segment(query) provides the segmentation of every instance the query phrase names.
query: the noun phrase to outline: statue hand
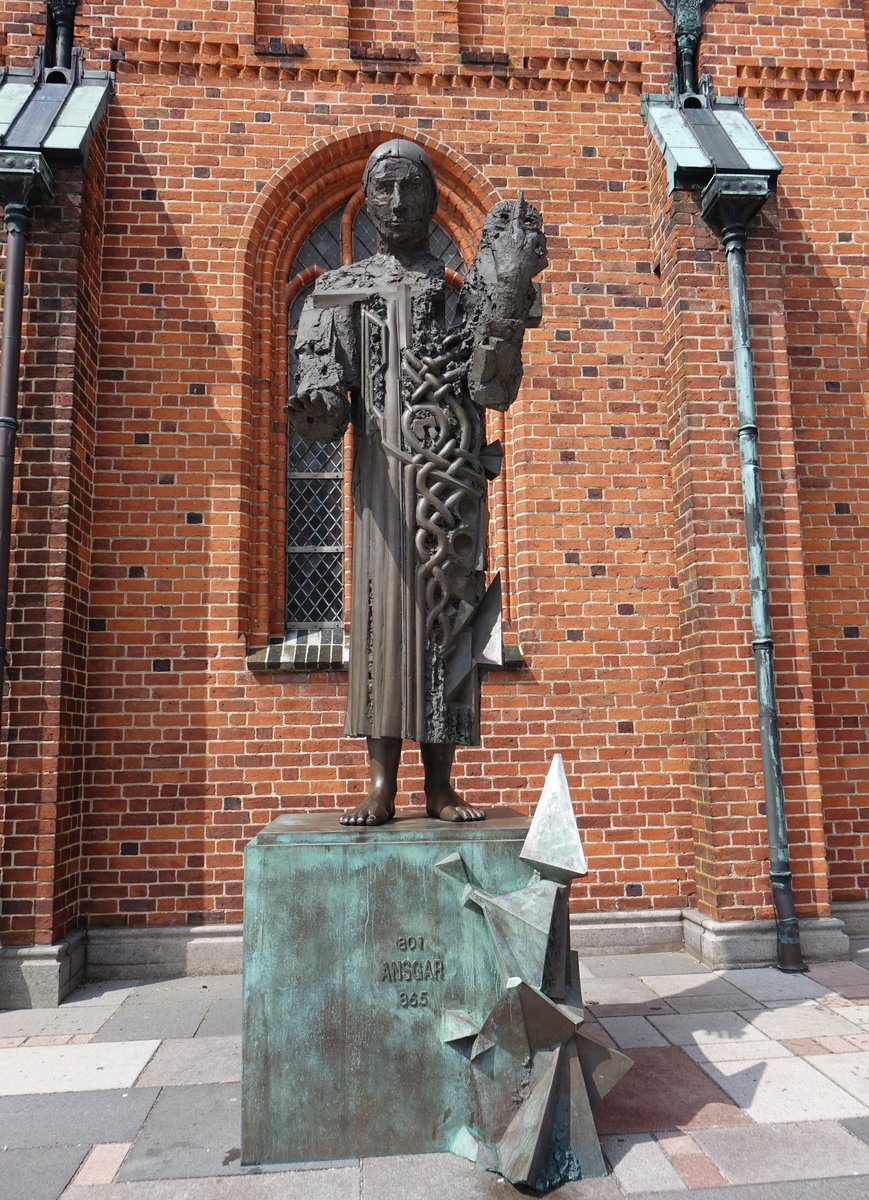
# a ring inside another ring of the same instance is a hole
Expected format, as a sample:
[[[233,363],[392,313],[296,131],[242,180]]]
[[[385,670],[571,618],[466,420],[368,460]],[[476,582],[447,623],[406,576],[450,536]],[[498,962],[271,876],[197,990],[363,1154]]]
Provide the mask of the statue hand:
[[[524,318],[528,308],[531,282],[547,265],[546,240],[539,212],[525,202],[521,194],[513,204],[500,203],[490,212],[485,225],[483,242],[490,253],[495,275],[497,295],[496,302],[498,314],[503,317]]]
[[[301,393],[289,399],[287,410],[292,424],[299,436],[309,441],[329,441],[342,437],[349,421],[350,411],[346,396],[339,391],[326,390]]]

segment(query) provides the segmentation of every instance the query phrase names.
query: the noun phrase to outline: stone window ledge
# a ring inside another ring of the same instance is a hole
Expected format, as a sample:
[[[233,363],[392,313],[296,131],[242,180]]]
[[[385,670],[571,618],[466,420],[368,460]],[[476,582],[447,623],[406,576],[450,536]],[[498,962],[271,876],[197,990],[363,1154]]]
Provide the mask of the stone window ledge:
[[[264,671],[303,672],[328,670],[343,671],[347,669],[349,661],[349,638],[339,630],[323,630],[290,634],[282,640],[277,640],[264,647],[250,651],[245,659],[248,670],[256,672]],[[488,671],[499,672],[519,670],[525,666],[525,657],[518,643],[504,643],[504,664],[499,667],[488,667]]]

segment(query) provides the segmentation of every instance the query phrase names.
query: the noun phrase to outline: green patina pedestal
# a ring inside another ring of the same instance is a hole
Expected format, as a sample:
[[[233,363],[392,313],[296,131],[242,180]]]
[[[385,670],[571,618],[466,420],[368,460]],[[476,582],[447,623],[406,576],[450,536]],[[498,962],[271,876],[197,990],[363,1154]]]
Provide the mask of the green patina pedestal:
[[[471,1025],[482,1023],[504,986],[492,942],[478,913],[461,902],[467,885],[495,895],[525,887],[535,872],[518,858],[529,827],[528,819],[508,809],[496,809],[480,824],[446,824],[411,814],[376,829],[339,826],[336,813],[282,816],[269,825],[246,847],[245,867],[242,1161],[246,1163],[269,1163],[450,1150],[478,1107],[488,1076],[485,1060],[472,1064],[461,1043],[445,1041],[444,1014],[466,1013]],[[436,867],[459,853],[468,879]]]

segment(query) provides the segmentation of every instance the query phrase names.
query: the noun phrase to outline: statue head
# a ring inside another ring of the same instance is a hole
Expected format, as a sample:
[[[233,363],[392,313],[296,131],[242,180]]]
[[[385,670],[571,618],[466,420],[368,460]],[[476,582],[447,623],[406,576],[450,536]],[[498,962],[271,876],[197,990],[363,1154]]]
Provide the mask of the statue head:
[[[415,143],[405,139],[395,139],[379,145],[369,157],[363,177],[366,210],[376,230],[381,251],[393,253],[408,253],[426,244],[429,223],[437,205],[436,181],[431,161],[423,149]]]

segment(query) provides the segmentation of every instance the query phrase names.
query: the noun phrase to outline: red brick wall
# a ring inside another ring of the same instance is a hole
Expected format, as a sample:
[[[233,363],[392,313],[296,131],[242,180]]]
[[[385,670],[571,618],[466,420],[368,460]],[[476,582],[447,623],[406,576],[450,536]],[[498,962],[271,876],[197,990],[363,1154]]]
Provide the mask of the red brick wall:
[[[504,0],[457,0],[457,22],[460,50],[466,53],[475,52],[480,55],[493,54],[504,54],[506,45],[505,8]]]
[[[10,620],[3,843],[0,853],[0,891],[4,942],[47,942],[78,927],[82,830],[87,820],[87,802],[81,790],[85,744],[89,599],[91,583],[90,510],[93,482],[97,355],[99,342],[100,262],[105,137],[94,138],[87,182],[76,168],[56,171],[53,201],[34,209],[29,242],[23,355],[24,369],[19,406],[21,429],[17,469]]]
[[[781,125],[789,140],[775,147],[796,177],[779,204],[782,230],[784,303],[791,336],[788,347],[802,506],[802,529],[812,641],[812,662],[831,885],[838,899],[865,899],[869,885],[869,700],[869,595],[867,589],[869,501],[867,384],[869,365],[866,354],[869,284],[866,171],[869,118],[865,104],[851,113],[840,106],[814,105],[799,122],[793,105]],[[835,180],[823,148],[835,146]]]
[[[414,39],[414,0],[396,0],[392,3],[377,3],[372,0],[349,0],[349,40],[352,54],[372,49],[378,51],[411,49]]]
[[[536,0],[480,5],[481,27],[465,2],[398,8],[205,1],[183,8],[81,3],[78,30],[91,67],[116,62],[117,86],[105,133],[105,223],[81,256],[87,272],[69,317],[87,380],[98,361],[94,440],[77,487],[84,515],[56,533],[65,604],[68,671],[79,671],[55,721],[70,747],[86,722],[80,787],[52,800],[54,783],[30,771],[31,808],[7,809],[7,858],[26,865],[4,876],[20,898],[4,908],[3,937],[30,929],[14,904],[46,904],[38,936],[56,936],[74,924],[222,922],[241,918],[241,848],[280,809],[347,806],[365,787],[364,747],[342,738],[344,674],[251,674],[244,655],[280,630],[285,283],[292,251],[315,221],[355,191],[370,146],[395,132],[423,139],[439,166],[442,221],[467,249],[489,202],[520,189],[545,212],[550,244],[543,327],[528,335],[524,391],[503,425],[509,457],[493,527],[493,556],[508,575],[510,634],[525,650],[525,669],[490,677],[484,693],[484,745],[460,754],[459,782],[482,803],[534,804],[552,753],[563,752],[593,872],[576,902],[597,909],[696,906],[715,916],[769,913],[724,260],[689,196],[667,197],[662,162],[640,119],[639,92],[665,92],[673,62],[671,18],[659,3],[555,5]],[[780,189],[749,240],[749,269],[786,793],[799,904],[805,914],[827,913],[829,900],[869,897],[865,756],[867,709],[866,479],[867,179],[866,40],[863,6],[722,4],[708,10],[701,62],[721,93],[737,94],[785,164]],[[39,667],[57,635],[39,611],[28,625],[41,649],[15,669],[14,688],[46,705],[53,686]],[[11,3],[3,20],[6,61],[25,62],[40,35],[32,4]],[[22,441],[20,531],[48,469],[34,438]],[[399,41],[416,62],[351,59],[352,43]],[[39,224],[33,271],[49,269],[53,226]],[[24,700],[12,700],[11,738],[31,744]],[[511,63],[460,63],[461,50],[507,51]],[[418,796],[422,777],[409,746],[402,793]],[[305,57],[267,53],[269,37],[305,45]],[[83,449],[91,420],[83,381],[76,402]],[[52,844],[38,886],[30,847]],[[26,370],[36,379],[43,350],[30,335]],[[26,556],[15,555],[17,595],[29,587]],[[86,578],[88,634],[82,634],[80,580]],[[23,639],[21,604],[13,612],[13,647]]]

